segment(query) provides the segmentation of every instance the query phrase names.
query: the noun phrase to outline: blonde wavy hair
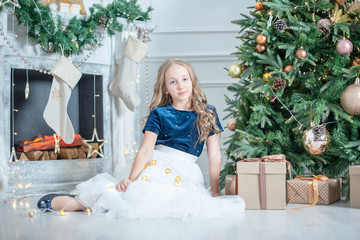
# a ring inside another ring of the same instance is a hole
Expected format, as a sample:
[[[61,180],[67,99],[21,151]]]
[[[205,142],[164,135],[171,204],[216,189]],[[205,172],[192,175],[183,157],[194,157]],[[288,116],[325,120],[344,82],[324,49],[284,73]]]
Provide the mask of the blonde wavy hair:
[[[199,133],[199,137],[198,141],[202,142],[206,140],[210,132],[212,131],[217,134],[220,134],[221,130],[216,123],[216,116],[214,112],[206,107],[207,103],[207,99],[205,95],[201,89],[200,84],[193,68],[187,61],[180,59],[167,59],[159,68],[156,82],[154,86],[154,92],[150,106],[148,108],[148,115],[142,120],[145,122],[149,115],[151,111],[157,107],[166,106],[172,103],[172,99],[170,94],[165,94],[165,73],[171,66],[176,64],[182,66],[186,68],[190,76],[192,82],[193,88],[192,95],[190,101],[190,108],[198,115],[196,125]]]

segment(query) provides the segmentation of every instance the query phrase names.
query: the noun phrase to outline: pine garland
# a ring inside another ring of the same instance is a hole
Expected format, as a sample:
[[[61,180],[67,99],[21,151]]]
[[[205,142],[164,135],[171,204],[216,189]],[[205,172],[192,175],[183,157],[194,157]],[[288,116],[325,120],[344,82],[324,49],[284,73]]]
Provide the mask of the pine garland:
[[[309,171],[314,174],[323,174],[330,177],[339,176],[346,176],[349,165],[360,164],[360,143],[359,138],[360,116],[353,116],[347,113],[340,105],[340,97],[343,90],[354,82],[356,75],[360,70],[360,65],[352,65],[353,60],[360,55],[360,28],[359,21],[360,15],[358,11],[351,11],[351,5],[337,5],[335,1],[331,0],[304,1],[300,0],[269,0],[262,3],[267,7],[262,11],[251,11],[249,16],[241,14],[242,19],[233,21],[233,23],[239,25],[241,45],[235,47],[239,50],[233,54],[239,57],[239,64],[249,66],[239,78],[238,83],[229,86],[228,90],[233,94],[233,98],[226,97],[228,118],[235,118],[237,123],[235,131],[227,142],[228,146],[226,153],[228,158],[228,162],[220,174],[220,188],[224,187],[225,175],[234,173],[236,162],[244,158],[259,157],[271,154],[285,154],[292,165],[294,175],[300,175]],[[331,144],[329,149],[321,155],[312,155],[303,148],[302,131],[309,129],[311,120],[317,125],[325,123],[331,137]],[[351,54],[344,56],[339,54],[336,50],[336,43],[345,36],[353,43],[354,49]],[[255,51],[257,35],[261,33],[267,35],[266,51],[260,54]],[[324,35],[323,30],[317,28],[316,24],[320,19],[329,18],[329,14],[335,19],[329,27],[329,31]],[[273,88],[276,79],[283,79],[287,81],[285,88],[274,93]],[[284,32],[280,32],[274,24],[279,19],[286,21],[287,27]],[[307,57],[300,60],[296,58],[296,51],[303,46],[307,53]],[[265,73],[273,75],[266,82],[262,79]],[[282,70],[288,65],[293,65],[289,73]],[[272,23],[268,26],[269,16],[273,18]],[[279,103],[279,98],[289,110]],[[271,101],[276,95],[277,101]],[[290,112],[295,116],[296,120],[292,116]]]
[[[150,6],[146,11],[142,11],[136,0],[116,0],[105,7],[99,4],[94,4],[90,9],[90,15],[81,17],[76,16],[71,19],[67,25],[63,23],[60,17],[54,19],[48,5],[44,5],[37,0],[32,1],[26,0],[17,0],[22,8],[15,8],[15,14],[19,23],[29,27],[28,36],[34,42],[40,44],[43,49],[51,51],[60,51],[63,49],[65,54],[79,54],[85,45],[95,46],[99,39],[97,29],[106,25],[108,34],[113,35],[117,32],[122,32],[122,25],[115,21],[117,17],[125,18],[130,22],[135,20],[146,21],[150,19],[148,14],[153,10]],[[4,7],[1,5],[0,13]],[[12,6],[9,2],[6,6]],[[113,19],[112,23],[109,19]]]

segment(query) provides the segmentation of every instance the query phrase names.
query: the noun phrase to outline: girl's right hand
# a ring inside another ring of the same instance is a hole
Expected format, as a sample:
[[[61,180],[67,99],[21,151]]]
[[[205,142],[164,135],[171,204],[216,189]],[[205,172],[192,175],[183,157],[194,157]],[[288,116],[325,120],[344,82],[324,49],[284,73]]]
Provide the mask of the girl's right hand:
[[[121,191],[125,192],[129,184],[133,182],[134,181],[129,180],[131,179],[126,178],[119,182],[115,187],[115,189],[119,191],[120,193]]]

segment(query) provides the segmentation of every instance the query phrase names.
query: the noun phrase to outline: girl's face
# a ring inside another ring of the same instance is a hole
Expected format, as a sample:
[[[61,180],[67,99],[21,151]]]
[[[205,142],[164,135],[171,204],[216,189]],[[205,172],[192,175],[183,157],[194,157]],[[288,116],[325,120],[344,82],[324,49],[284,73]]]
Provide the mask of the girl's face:
[[[188,103],[192,94],[193,87],[192,86],[192,81],[188,72],[186,68],[182,66],[177,64],[173,64],[165,73],[165,86],[164,90],[165,94],[170,94],[174,103],[176,104],[179,103]]]

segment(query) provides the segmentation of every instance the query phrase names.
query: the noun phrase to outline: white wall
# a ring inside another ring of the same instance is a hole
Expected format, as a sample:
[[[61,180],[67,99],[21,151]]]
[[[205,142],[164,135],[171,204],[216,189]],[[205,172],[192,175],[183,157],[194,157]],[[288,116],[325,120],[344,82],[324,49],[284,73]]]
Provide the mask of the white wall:
[[[235,38],[240,28],[236,25],[231,23],[232,20],[236,20],[241,18],[240,13],[249,13],[248,6],[254,6],[255,1],[245,0],[229,0],[225,1],[211,0],[204,1],[194,0],[143,0],[138,2],[145,6],[152,4],[154,10],[152,13],[152,20],[157,27],[151,35],[152,40],[149,45],[149,98],[151,98],[158,67],[167,58],[172,57],[185,59],[192,63],[195,69],[203,90],[207,96],[209,104],[214,105],[217,109],[222,124],[225,128],[227,120],[222,120],[227,113],[223,111],[226,107],[224,94],[228,95],[227,86],[237,81],[229,77],[223,67],[228,67],[236,61],[236,57],[229,55],[236,50],[235,46],[239,45],[240,41]],[[145,116],[148,105],[145,100],[145,84],[144,61],[141,68],[141,79],[140,86],[141,98],[140,115]],[[208,167],[206,149],[205,149],[198,162],[203,172],[205,181],[208,184]],[[230,131],[226,129],[222,136],[222,141],[221,148],[223,155],[223,165],[226,161],[225,152],[226,148],[223,144],[227,136],[232,135]],[[141,139],[142,135],[138,137]]]

